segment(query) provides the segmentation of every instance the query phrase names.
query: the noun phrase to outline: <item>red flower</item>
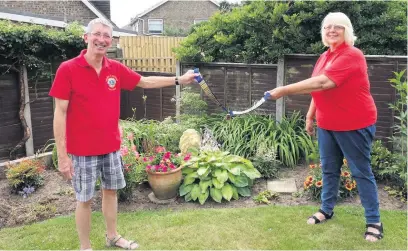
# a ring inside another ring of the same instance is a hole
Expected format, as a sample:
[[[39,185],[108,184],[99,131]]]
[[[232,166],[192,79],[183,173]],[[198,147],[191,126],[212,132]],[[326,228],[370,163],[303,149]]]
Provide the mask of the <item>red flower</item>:
[[[184,158],[184,161],[188,161],[191,157],[191,154],[187,154]]]
[[[163,157],[163,159],[170,159],[171,155],[171,153],[170,152],[166,152]]]

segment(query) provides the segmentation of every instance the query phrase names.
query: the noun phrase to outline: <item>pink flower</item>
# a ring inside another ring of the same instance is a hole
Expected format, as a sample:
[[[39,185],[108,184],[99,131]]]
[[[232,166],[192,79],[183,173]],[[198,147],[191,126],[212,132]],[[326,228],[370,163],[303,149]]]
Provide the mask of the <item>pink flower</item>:
[[[167,167],[165,166],[163,167],[162,168],[162,172],[167,172]]]
[[[147,162],[149,160],[145,157],[143,157],[143,162]]]
[[[140,156],[139,153],[136,151],[134,151],[134,154],[137,160]]]
[[[152,157],[151,155],[149,158],[150,161],[153,161],[154,159],[153,155]]]
[[[131,141],[133,141],[134,137],[133,133],[128,133],[127,138]]]
[[[129,152],[127,146],[124,146],[121,150],[121,154],[122,156],[126,156]]]
[[[166,152],[163,157],[163,159],[170,159],[171,155],[171,153],[170,152]]]
[[[151,165],[147,165],[146,168],[146,169],[150,169],[148,170],[152,169],[152,166]]]
[[[174,164],[171,163],[169,166],[170,169],[175,169],[176,168]]]
[[[136,145],[132,144],[131,149],[133,151],[137,151]]]
[[[184,158],[184,161],[188,161],[191,157],[191,154],[187,154]]]
[[[157,146],[155,150],[157,154],[158,153],[161,153],[166,151],[164,147],[162,146]]]

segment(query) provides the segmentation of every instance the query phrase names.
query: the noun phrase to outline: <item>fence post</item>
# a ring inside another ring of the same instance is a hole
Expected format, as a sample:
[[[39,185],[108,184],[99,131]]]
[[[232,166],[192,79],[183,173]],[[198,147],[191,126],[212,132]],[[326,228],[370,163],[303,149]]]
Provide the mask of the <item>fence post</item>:
[[[176,122],[179,123],[180,123],[180,108],[181,90],[180,85],[177,85],[176,88]],[[179,77],[181,72],[181,65],[180,61],[177,60],[176,63],[176,76]]]
[[[34,154],[33,134],[31,116],[30,102],[29,95],[29,88],[28,83],[27,70],[26,66],[23,66],[23,81],[25,92],[25,100],[24,117],[26,121],[28,127],[31,133],[31,135],[28,139],[25,144],[26,152],[26,156],[33,156]]]
[[[276,87],[284,86],[284,75],[285,71],[284,69],[285,65],[284,58],[279,58],[278,62],[277,75],[277,82]],[[285,112],[285,105],[284,98],[279,98],[281,99],[276,100],[276,120],[277,122],[281,122],[282,119]]]

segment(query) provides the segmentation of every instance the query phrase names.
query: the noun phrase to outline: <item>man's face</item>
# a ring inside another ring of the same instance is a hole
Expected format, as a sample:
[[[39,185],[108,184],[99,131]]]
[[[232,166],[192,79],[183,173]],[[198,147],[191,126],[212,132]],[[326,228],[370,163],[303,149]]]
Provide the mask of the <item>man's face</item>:
[[[107,51],[107,49],[111,46],[112,42],[112,35],[110,27],[104,25],[99,23],[93,25],[92,30],[91,32],[84,35],[84,39],[87,44],[88,44],[87,48],[89,53],[96,55],[105,55]]]

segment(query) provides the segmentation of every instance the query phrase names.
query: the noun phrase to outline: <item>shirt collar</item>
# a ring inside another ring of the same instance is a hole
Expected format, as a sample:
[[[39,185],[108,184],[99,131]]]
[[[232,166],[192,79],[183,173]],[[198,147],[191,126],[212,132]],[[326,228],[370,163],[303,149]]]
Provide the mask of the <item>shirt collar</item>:
[[[85,56],[84,56],[87,51],[87,49],[83,49],[80,54],[80,55],[77,56],[75,60],[77,64],[83,67],[91,67],[87,61],[86,62]],[[107,67],[108,69],[111,65],[110,60],[105,56],[103,57],[102,68],[103,68]]]

